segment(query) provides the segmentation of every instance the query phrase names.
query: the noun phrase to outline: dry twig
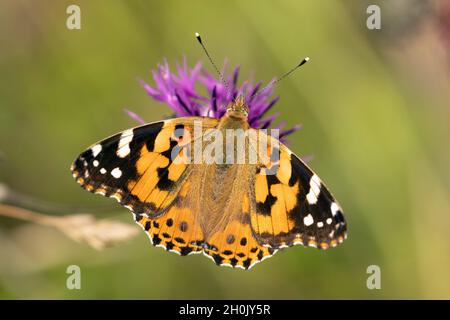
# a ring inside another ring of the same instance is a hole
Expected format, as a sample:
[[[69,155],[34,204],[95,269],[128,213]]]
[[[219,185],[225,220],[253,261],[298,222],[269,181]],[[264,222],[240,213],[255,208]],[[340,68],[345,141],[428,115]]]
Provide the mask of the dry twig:
[[[0,203],[0,211],[0,215],[8,217],[22,220],[56,228],[70,238],[78,242],[84,242],[96,249],[100,250],[107,246],[122,242],[134,236],[138,233],[138,229],[132,226],[120,222],[107,219],[98,220],[93,215],[84,213],[73,214],[61,216],[57,216],[40,213],[13,205]],[[0,202],[8,198],[8,188],[4,185],[0,183]]]

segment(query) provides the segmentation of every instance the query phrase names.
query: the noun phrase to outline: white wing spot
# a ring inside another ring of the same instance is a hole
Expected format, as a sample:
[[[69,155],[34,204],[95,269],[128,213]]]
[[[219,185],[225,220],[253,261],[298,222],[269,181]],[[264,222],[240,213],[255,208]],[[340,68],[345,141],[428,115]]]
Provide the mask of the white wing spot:
[[[98,167],[99,163],[99,161],[95,160],[93,162],[94,167]]]
[[[309,204],[315,204],[317,201],[317,197],[310,191],[307,195],[306,197]]]
[[[130,150],[129,143],[132,141],[133,137],[133,129],[129,129],[129,130],[124,131],[121,136],[116,153],[118,157],[123,158],[127,156],[130,152]]]
[[[310,180],[310,188],[309,192],[306,197],[309,204],[314,204],[317,202],[319,194],[320,194],[321,182],[319,177],[315,174],[314,173]]]
[[[305,226],[309,226],[313,224],[314,222],[314,220],[311,214],[309,214],[305,217],[304,217],[303,221]]]
[[[104,168],[101,168],[100,171],[101,174],[104,174],[108,171]]]
[[[115,178],[117,179],[121,177],[122,173],[122,171],[117,167],[115,168],[111,171],[111,175]]]
[[[326,221],[326,222],[329,226],[332,222],[332,218],[328,218]]]
[[[324,222],[318,222],[317,225],[318,228],[322,228],[324,224],[322,223]]]
[[[92,154],[93,152],[93,157],[95,157],[101,152],[102,148],[103,147],[99,144],[96,145],[91,148]]]
[[[338,204],[334,202],[331,205],[331,211],[333,218],[337,213],[338,211],[342,211],[341,210]]]

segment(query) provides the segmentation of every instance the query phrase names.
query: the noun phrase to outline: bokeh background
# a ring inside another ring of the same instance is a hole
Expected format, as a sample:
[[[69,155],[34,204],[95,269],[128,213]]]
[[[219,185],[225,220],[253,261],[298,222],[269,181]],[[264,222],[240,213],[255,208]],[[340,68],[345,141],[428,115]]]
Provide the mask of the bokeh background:
[[[22,195],[20,206],[55,215],[87,212],[100,219],[110,218],[136,228],[130,213],[111,200],[87,193],[74,182],[69,171],[70,163],[85,147],[102,138],[135,125],[122,109],[131,109],[150,122],[170,115],[169,109],[148,97],[137,81],[143,79],[153,84],[150,71],[166,58],[172,66],[185,55],[190,65],[202,60],[206,69],[213,71],[192,34],[200,32],[219,66],[227,58],[230,66],[241,65],[241,81],[249,78],[266,82],[289,69],[307,54],[311,62],[279,84],[274,93],[282,97],[275,108],[289,125],[303,123],[303,129],[291,136],[291,148],[299,155],[315,155],[311,165],[328,185],[343,206],[349,225],[349,239],[342,245],[326,252],[298,246],[288,249],[247,271],[216,267],[210,260],[198,255],[182,257],[151,247],[144,233],[100,251],[71,239],[57,229],[0,216],[0,297],[4,299],[33,298],[147,298],[156,299],[211,298],[224,299],[407,298],[450,298],[450,104],[450,7],[448,1],[326,1],[142,1],[43,1],[5,0],[0,6],[0,181],[4,195],[9,189]],[[81,30],[67,30],[66,9],[72,3],[81,7]],[[367,30],[368,4],[378,4],[381,9],[381,30]],[[73,264],[81,267],[81,290],[68,290],[66,268]],[[378,265],[381,269],[381,290],[369,290],[366,286],[368,265]]]

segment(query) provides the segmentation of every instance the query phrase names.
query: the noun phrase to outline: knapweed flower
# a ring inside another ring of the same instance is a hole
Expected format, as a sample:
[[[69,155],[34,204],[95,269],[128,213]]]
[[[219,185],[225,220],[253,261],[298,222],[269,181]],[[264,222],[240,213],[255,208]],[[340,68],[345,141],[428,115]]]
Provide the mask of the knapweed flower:
[[[177,64],[176,73],[172,72],[167,61],[159,65],[157,70],[152,70],[155,86],[151,86],[145,82],[141,81],[142,86],[153,99],[167,104],[174,112],[176,117],[197,116],[206,116],[219,118],[223,116],[229,103],[233,102],[236,97],[240,95],[244,96],[249,108],[248,120],[251,127],[261,129],[268,129],[279,116],[278,112],[267,117],[267,112],[275,105],[280,97],[270,98],[273,87],[271,83],[261,90],[261,81],[255,85],[248,81],[244,81],[242,85],[238,87],[238,81],[239,67],[235,67],[231,74],[225,74],[226,62],[222,72],[224,80],[214,76],[203,68],[199,61],[193,68],[189,68],[185,58],[182,65]],[[283,141],[286,136],[300,129],[300,124],[286,130],[284,121],[273,127],[279,130],[279,138]],[[135,113],[127,111],[132,118],[140,122],[143,122]],[[198,93],[202,86],[204,93]]]

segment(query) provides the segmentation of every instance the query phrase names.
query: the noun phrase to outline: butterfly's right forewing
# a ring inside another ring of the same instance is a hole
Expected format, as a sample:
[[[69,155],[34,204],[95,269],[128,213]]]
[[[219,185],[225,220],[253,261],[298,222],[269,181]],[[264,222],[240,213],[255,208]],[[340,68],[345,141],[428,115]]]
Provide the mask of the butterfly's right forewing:
[[[281,248],[298,244],[325,249],[335,246],[343,241],[346,237],[347,226],[340,206],[317,175],[282,143],[275,143],[271,145],[278,145],[277,150],[272,150],[273,154],[277,153],[279,155],[276,161],[270,160],[266,163],[262,163],[255,176],[254,187],[250,189],[251,197],[251,223],[255,236],[260,243],[271,248]],[[271,142],[272,137],[268,136],[266,141]],[[265,134],[258,131],[258,137]]]

